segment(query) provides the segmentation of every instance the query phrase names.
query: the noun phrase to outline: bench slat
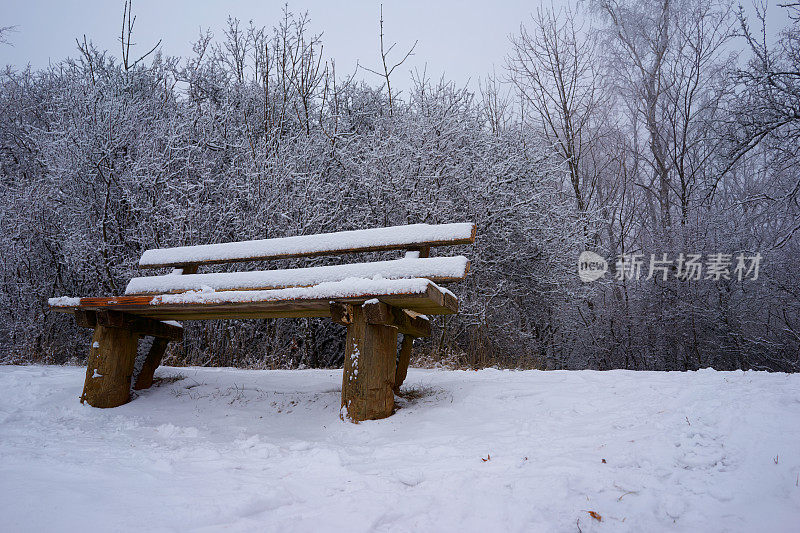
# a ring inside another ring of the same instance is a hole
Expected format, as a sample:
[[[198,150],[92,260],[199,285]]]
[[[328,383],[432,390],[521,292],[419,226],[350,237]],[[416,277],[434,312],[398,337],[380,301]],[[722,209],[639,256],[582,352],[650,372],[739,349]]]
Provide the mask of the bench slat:
[[[290,287],[306,287],[326,282],[337,282],[350,278],[373,278],[377,276],[386,279],[415,278],[425,278],[437,283],[459,281],[465,278],[469,269],[469,261],[463,255],[453,257],[419,258],[407,258],[385,261],[278,270],[182,275],[171,274],[160,276],[139,277],[131,279],[125,291],[125,295],[136,295],[159,294],[201,290],[206,286],[218,291],[279,289]]]
[[[419,224],[280,238],[146,250],[139,261],[139,268],[151,268],[168,267],[181,268],[188,265],[208,264],[306,257],[347,253],[382,251],[414,248],[419,249],[447,245],[470,244],[474,242],[476,231],[475,225],[471,223],[454,223],[437,225]]]
[[[115,310],[162,320],[195,320],[233,318],[329,317],[331,300],[358,305],[375,298],[389,305],[428,315],[457,313],[458,301],[452,293],[425,279],[379,280],[364,279],[320,284],[314,287],[251,291],[194,292],[153,296],[131,296],[92,298],[56,298],[49,300],[54,311],[71,312],[78,310]]]

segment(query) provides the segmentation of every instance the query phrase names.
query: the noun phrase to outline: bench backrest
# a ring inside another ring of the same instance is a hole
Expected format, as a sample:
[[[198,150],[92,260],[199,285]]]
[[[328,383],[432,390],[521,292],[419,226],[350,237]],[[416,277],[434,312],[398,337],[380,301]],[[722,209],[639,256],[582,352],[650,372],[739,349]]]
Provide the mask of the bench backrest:
[[[146,250],[139,261],[139,268],[160,268],[165,267],[182,268],[188,266],[264,260],[295,258],[352,253],[395,250],[418,250],[423,252],[432,247],[450,245],[473,244],[477,230],[473,223],[453,223],[436,225],[419,224],[321,234],[214,244]]]
[[[469,270],[469,262],[465,256],[428,258],[430,248],[449,245],[470,244],[474,242],[476,231],[475,225],[468,222],[437,225],[420,224],[271,239],[148,250],[141,256],[139,268],[171,267],[179,270],[167,275],[132,278],[126,289],[126,295],[175,293],[210,289],[216,291],[257,290],[313,286],[321,283],[342,281],[349,278],[388,279],[423,278],[438,283],[458,281],[464,278]],[[237,262],[292,258],[404,249],[410,251],[404,259],[303,268],[240,272],[196,274],[198,266]]]

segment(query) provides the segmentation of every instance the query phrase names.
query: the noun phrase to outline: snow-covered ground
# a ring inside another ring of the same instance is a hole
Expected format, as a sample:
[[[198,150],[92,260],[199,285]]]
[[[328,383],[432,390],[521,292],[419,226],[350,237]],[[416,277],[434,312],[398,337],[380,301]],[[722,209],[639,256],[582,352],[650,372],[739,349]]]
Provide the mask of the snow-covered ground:
[[[0,531],[530,531],[760,531],[800,532],[800,375],[702,371],[693,373],[456,371],[410,370],[407,387],[411,394],[392,418],[355,425],[338,420],[341,370],[249,371],[230,369],[160,368],[156,376],[168,379],[122,407],[103,411],[78,404],[84,370],[76,367],[0,366]]]

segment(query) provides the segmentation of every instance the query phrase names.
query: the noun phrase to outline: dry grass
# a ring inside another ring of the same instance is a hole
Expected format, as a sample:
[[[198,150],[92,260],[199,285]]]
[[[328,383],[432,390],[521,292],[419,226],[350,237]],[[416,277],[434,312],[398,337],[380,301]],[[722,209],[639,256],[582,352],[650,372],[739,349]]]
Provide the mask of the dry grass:
[[[452,395],[446,390],[442,388],[423,384],[417,384],[408,386],[401,388],[400,392],[396,395],[399,399],[396,403],[397,407],[401,408],[421,403],[437,403],[446,400],[452,401]]]
[[[185,379],[185,376],[178,374],[168,376],[160,377],[154,377],[152,387],[157,387],[170,384]]]
[[[484,368],[493,368],[523,370],[540,370],[544,369],[539,358],[532,356],[517,355],[511,356],[499,356],[496,350],[486,352],[476,351],[470,352],[450,350],[446,351],[437,351],[423,348],[412,352],[411,366],[430,369],[439,368],[450,370],[476,370]]]

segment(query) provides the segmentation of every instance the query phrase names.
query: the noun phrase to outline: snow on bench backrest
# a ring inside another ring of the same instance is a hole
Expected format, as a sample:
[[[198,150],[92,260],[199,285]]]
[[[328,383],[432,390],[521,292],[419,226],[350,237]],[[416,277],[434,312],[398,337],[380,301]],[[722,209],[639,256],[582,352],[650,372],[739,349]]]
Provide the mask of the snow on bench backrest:
[[[320,256],[341,253],[366,252],[441,246],[473,243],[475,238],[475,225],[471,223],[453,223],[437,225],[419,224],[311,235],[215,244],[146,250],[139,261],[140,268],[177,267],[199,264],[214,264],[245,261]]]
[[[425,278],[438,283],[463,280],[469,270],[469,261],[463,256],[450,257],[420,258],[406,258],[386,261],[276,270],[182,275],[174,274],[132,278],[125,291],[125,295],[172,293],[176,292],[208,290],[220,291],[280,289],[290,287],[306,287],[329,282],[337,282],[350,278],[377,279]]]

